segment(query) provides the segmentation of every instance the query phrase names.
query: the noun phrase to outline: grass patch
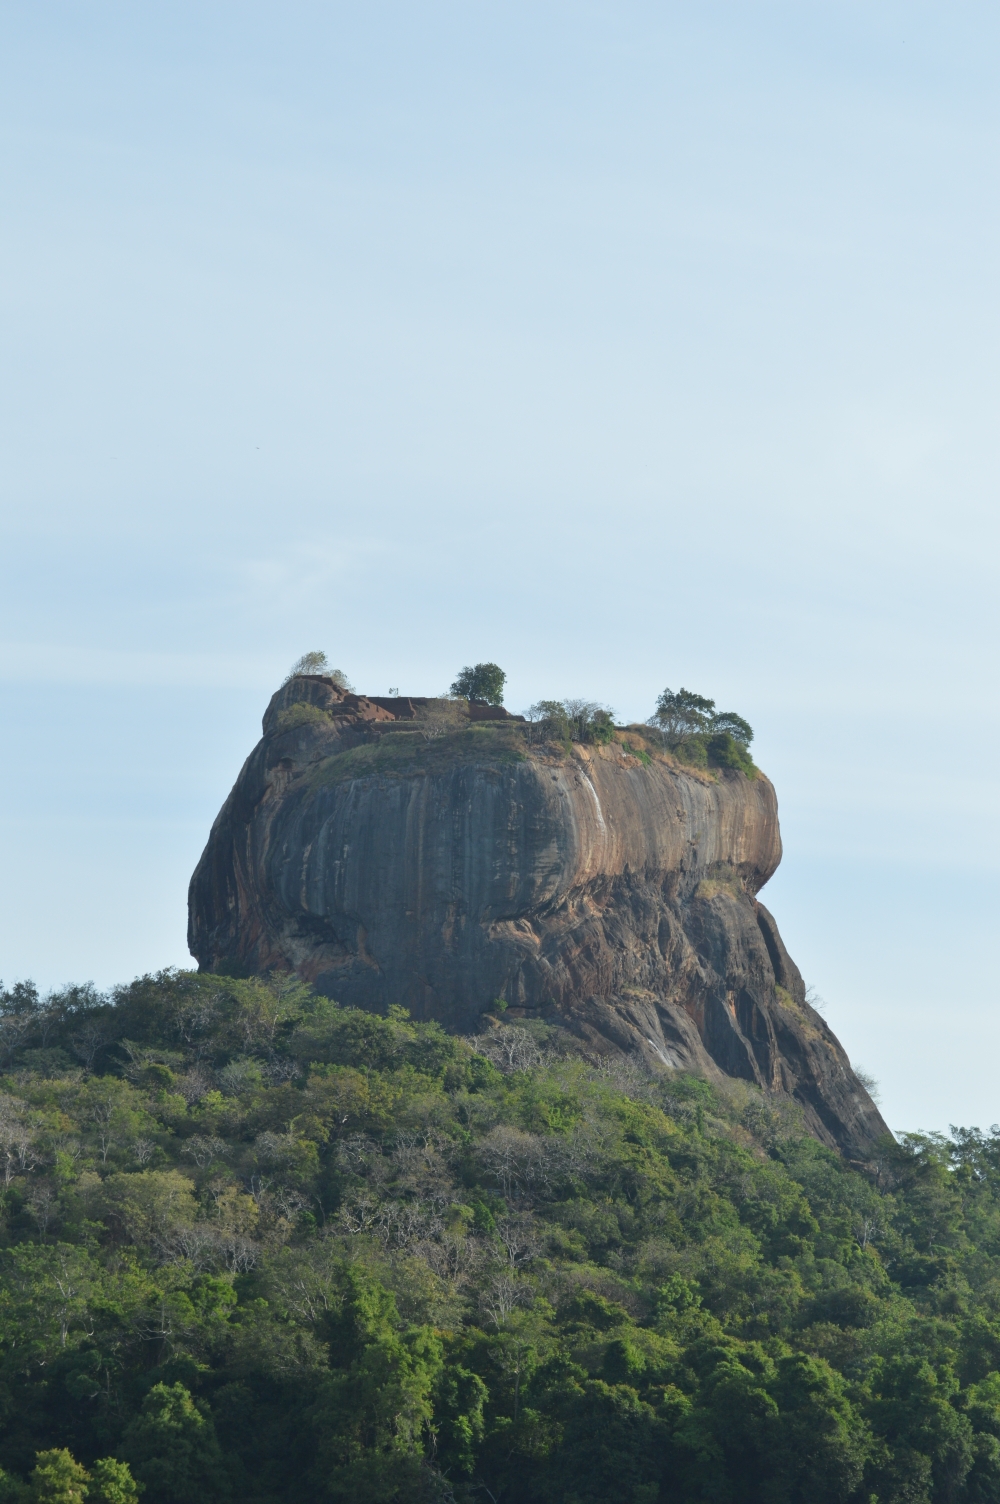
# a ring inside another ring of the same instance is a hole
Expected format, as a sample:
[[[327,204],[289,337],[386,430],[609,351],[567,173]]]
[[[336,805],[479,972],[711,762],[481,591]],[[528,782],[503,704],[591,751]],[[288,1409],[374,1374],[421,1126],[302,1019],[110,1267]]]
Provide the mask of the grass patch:
[[[497,767],[524,761],[527,757],[516,735],[505,728],[487,724],[470,726],[429,740],[416,730],[402,729],[384,732],[373,741],[322,760],[310,775],[311,787],[325,787],[375,775],[400,777],[446,771],[459,762],[485,762]]]
[[[651,765],[653,760],[650,754],[644,749],[640,747],[634,746],[627,740],[622,740],[621,745],[623,750],[626,754],[638,759],[643,766],[647,767]]]
[[[811,1037],[818,1037],[820,1032],[804,1010],[789,991],[779,984],[775,984],[775,994],[777,1003],[784,1009],[794,1015],[807,1035]]]
[[[305,701],[298,701],[278,712],[274,728],[279,733],[287,732],[308,725],[331,725],[331,719],[329,714],[316,705]]]
[[[740,875],[734,869],[720,866],[700,881],[695,891],[695,897],[705,899],[712,899],[722,892],[738,898],[747,896]]]
[[[692,734],[678,738],[670,744],[669,750],[675,759],[683,765],[701,769],[729,769],[742,772],[750,779],[755,779],[759,771],[744,746],[727,732],[713,734]]]

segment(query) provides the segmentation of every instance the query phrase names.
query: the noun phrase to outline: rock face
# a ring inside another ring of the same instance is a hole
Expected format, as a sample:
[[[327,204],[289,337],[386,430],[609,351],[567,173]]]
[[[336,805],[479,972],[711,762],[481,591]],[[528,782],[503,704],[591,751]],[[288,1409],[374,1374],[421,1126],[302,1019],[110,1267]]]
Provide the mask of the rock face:
[[[264,717],[264,735],[247,761],[213,828],[189,889],[189,945],[203,969],[245,974],[290,969],[342,1003],[382,1011],[394,1002],[457,1031],[476,1031],[485,1008],[502,997],[512,1017],[540,1017],[562,1024],[598,1051],[641,1052],[651,1064],[739,1078],[798,1100],[816,1136],[858,1158],[886,1128],[833,1033],[805,1000],[805,986],[757,892],[776,870],[781,851],[775,792],[764,775],[687,769],[631,738],[596,747],[531,744],[530,730],[502,712],[474,704],[466,714],[449,702],[357,697],[325,677],[299,676],[276,693]]]

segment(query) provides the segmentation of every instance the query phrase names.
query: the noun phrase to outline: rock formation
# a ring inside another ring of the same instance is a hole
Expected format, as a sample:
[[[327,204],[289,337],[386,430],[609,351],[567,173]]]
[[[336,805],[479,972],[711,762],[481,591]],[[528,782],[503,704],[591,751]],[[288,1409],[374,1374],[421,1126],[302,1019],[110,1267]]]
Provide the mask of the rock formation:
[[[189,945],[203,969],[241,974],[290,969],[341,1003],[382,1011],[394,1002],[457,1031],[475,1032],[485,1009],[501,998],[512,1016],[557,1022],[596,1050],[643,1054],[651,1065],[739,1078],[798,1100],[815,1135],[857,1158],[886,1127],[831,1030],[806,1000],[803,981],[757,892],[777,869],[781,851],[775,791],[765,776],[686,768],[630,730],[603,747],[532,742],[530,727],[486,705],[356,696],[321,676],[297,676],[274,695],[264,718],[264,731],[220,813],[190,885]]]

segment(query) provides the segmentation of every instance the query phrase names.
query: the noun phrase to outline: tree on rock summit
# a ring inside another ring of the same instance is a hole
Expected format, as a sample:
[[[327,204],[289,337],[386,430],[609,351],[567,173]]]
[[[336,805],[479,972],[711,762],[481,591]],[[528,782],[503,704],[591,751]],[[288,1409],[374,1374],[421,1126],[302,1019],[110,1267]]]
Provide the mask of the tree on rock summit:
[[[471,700],[483,701],[492,706],[498,707],[502,705],[506,673],[494,663],[480,663],[473,666],[466,666],[459,673],[451,686],[451,694]]]

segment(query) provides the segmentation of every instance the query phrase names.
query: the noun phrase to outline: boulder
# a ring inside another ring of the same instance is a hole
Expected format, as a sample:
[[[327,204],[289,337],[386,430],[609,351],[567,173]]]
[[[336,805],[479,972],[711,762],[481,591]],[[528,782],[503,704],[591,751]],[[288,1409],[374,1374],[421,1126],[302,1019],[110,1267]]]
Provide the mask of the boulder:
[[[215,823],[190,887],[189,944],[202,969],[243,974],[289,969],[343,1004],[381,1011],[396,1003],[462,1033],[480,1029],[482,1014],[502,1000],[511,1018],[544,1018],[571,1030],[593,1053],[641,1054],[653,1069],[686,1069],[716,1079],[732,1076],[799,1103],[815,1136],[859,1159],[887,1128],[827,1023],[807,1002],[803,981],[758,893],[779,865],[781,846],[775,790],[764,774],[686,768],[633,730],[600,747],[533,741],[534,729],[509,717],[484,718],[462,701],[355,696],[323,676],[298,676],[271,698],[263,732]]]

